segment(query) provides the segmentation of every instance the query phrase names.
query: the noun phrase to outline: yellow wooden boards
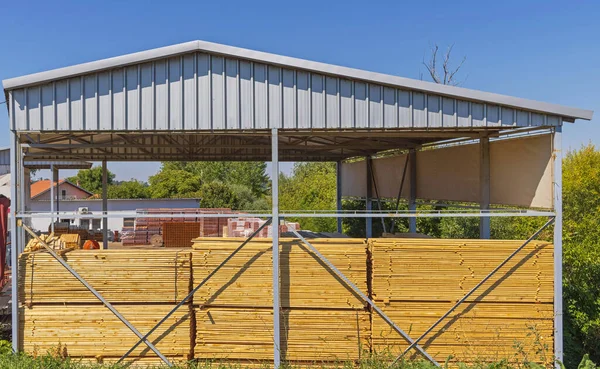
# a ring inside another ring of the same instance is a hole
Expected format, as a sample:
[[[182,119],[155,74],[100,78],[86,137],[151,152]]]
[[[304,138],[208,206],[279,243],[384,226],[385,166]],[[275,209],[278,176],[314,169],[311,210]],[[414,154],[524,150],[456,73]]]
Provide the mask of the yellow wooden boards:
[[[298,240],[282,239],[280,249],[280,290],[282,307],[337,308],[363,309],[366,304],[356,295],[304,245]],[[272,307],[272,247],[270,238],[250,242],[220,270],[211,279],[194,297],[194,303],[200,305],[213,305],[234,307]],[[310,241],[314,246],[364,292],[367,293],[367,265],[366,244],[364,240],[350,239],[318,239]],[[245,239],[199,238],[194,241],[192,262],[193,266],[194,285],[196,285],[239,246]]]
[[[48,305],[21,309],[22,346],[25,352],[43,354],[58,344],[65,345],[68,355],[75,357],[108,358],[118,358],[137,342],[138,338],[104,306],[100,305]],[[190,358],[191,336],[190,309],[188,305],[179,310],[149,338],[165,356],[183,359]],[[173,306],[163,304],[159,305],[123,305],[115,306],[119,312],[135,326],[142,333],[149,331],[160,319],[168,313]],[[157,357],[146,345],[142,344],[132,353],[132,357]]]
[[[438,361],[443,362],[452,355],[452,362],[495,361],[514,358],[518,351],[517,346],[521,346],[531,361],[544,362],[544,356],[551,360],[553,353],[553,305],[530,303],[475,302],[461,305],[419,344]],[[447,302],[426,302],[404,301],[390,303],[382,306],[383,311],[401,328],[405,330],[415,340],[452,307],[453,303]],[[403,338],[389,327],[390,326],[374,312],[372,322],[372,334],[373,348],[376,352],[387,351],[398,354],[409,346]],[[417,350],[412,350],[413,355]]]
[[[67,253],[64,257],[65,261],[106,298],[110,303],[177,303],[190,292],[191,277],[191,251],[166,250],[77,250]],[[19,259],[19,302],[25,305],[59,303],[94,303],[99,302],[86,288],[48,253],[30,253],[21,255]]]
[[[356,239],[312,239],[311,243],[391,317],[394,322],[414,338],[422,333],[524,241],[409,239],[386,239],[365,240]],[[546,350],[550,359],[553,345],[553,246],[543,242],[532,242],[471,298],[424,339],[423,346],[441,363],[452,354],[454,361],[493,360],[514,357],[520,347],[533,360],[543,362],[540,353]],[[270,239],[258,239],[249,243],[222,268],[156,335],[159,349],[172,359],[190,358],[251,363],[273,360],[272,279],[272,247]],[[340,280],[298,240],[282,239],[280,247],[281,316],[282,359],[296,363],[319,363],[359,359],[364,353],[387,351],[396,354],[409,345]],[[140,332],[147,331],[195,286],[210,273],[242,243],[245,239],[203,238],[194,240],[194,248],[182,250],[77,250],[64,254],[66,261],[133,323]],[[21,324],[24,335],[22,346],[26,351],[40,353],[60,343],[66,345],[69,355],[94,360],[98,354],[106,363],[115,360],[136,341],[136,337],[104,307],[69,273],[45,252],[20,255],[19,297],[22,305]],[[154,354],[142,346],[133,357],[142,362],[156,360]]]
[[[281,352],[283,360],[298,362],[342,361],[359,359],[361,352],[370,350],[370,321],[368,312],[355,310],[311,309],[284,309],[281,314]],[[222,360],[227,359],[247,361],[267,361],[273,358],[273,317],[272,310],[255,308],[196,308],[196,344],[194,352],[196,358],[203,360]]]
[[[437,360],[443,363],[450,355],[455,362],[489,361],[514,358],[519,344],[532,361],[543,362],[552,357],[553,347],[553,248],[551,244],[534,241],[528,245],[424,339],[422,346]],[[419,336],[507,257],[522,245],[522,241],[420,239],[372,239],[370,243],[372,270],[372,296],[393,321],[415,338]],[[396,354],[409,345],[377,315],[373,313],[372,326],[373,350],[378,351],[392,349]]]
[[[523,243],[522,241],[424,239],[374,239],[370,241],[373,267],[372,279],[373,297],[379,301],[456,301],[462,297]],[[481,299],[485,301],[518,302],[553,302],[553,248],[551,244],[534,241],[527,246],[474,294],[469,300]]]

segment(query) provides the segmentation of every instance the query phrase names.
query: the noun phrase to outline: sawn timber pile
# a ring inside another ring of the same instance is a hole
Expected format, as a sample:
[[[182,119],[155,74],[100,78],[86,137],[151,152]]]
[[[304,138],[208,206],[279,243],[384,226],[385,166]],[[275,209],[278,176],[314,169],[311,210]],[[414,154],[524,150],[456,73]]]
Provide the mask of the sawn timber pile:
[[[360,239],[310,239],[311,243],[360,289],[373,299],[396,324],[415,339],[524,241],[412,239]],[[488,361],[514,357],[517,345],[533,361],[544,362],[539,347],[548,347],[546,359],[551,358],[553,344],[553,249],[551,244],[533,241],[420,343],[440,363],[452,355],[454,361]],[[272,270],[271,239],[258,239],[250,242],[202,287],[188,304],[184,306],[152,336],[158,348],[172,360],[183,360],[190,358],[248,363],[272,361],[273,355]],[[297,239],[280,239],[281,358],[293,364],[355,360],[370,352],[387,350],[398,354],[409,345],[397,334],[307,248]],[[64,259],[99,291],[143,333],[147,331],[245,240],[241,238],[203,238],[194,240],[192,249],[80,251],[65,252]],[[115,361],[136,341],[136,337],[69,273],[45,252],[22,254],[19,260],[19,295],[21,306],[22,347],[28,352],[42,353],[59,344],[64,345],[69,355],[92,360]],[[133,355],[133,360],[144,363],[158,359],[142,344]]]

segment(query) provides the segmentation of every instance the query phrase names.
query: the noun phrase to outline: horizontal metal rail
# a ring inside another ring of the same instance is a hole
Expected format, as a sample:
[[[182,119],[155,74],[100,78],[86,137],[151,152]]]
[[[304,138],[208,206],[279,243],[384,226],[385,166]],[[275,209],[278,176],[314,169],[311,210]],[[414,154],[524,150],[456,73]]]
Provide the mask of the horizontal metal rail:
[[[49,245],[40,238],[29,228],[25,225],[21,223],[20,226],[43,246],[50,254],[54,258],[78,280],[100,301],[124,324],[140,339],[140,343],[143,342],[167,365],[171,368],[173,366],[169,360],[147,339],[147,335],[143,336],[128,320],[124,317],[95,289],[84,279],[67,263],[59,256],[56,253]],[[13,324],[17,324],[17,322],[13,322]]]
[[[459,300],[444,314],[434,323],[419,337],[406,348],[393,362],[390,367],[395,364],[413,348],[418,348],[417,344],[445,319],[461,304],[465,301],[484,284],[499,270],[505,265],[534,239],[538,237],[541,232],[554,222],[555,218],[553,217],[547,221],[547,222],[506,258],[495,268],[466,294]]]
[[[351,212],[334,212],[330,211],[324,212],[319,211],[297,212],[280,212],[280,216],[299,218],[403,218],[422,218],[469,217],[473,218],[492,217],[547,217],[557,215],[551,211],[537,211],[533,210],[521,211],[509,211],[505,210],[499,211],[490,210],[466,212],[463,210],[459,211],[443,210],[433,211],[401,212],[372,211],[368,212],[355,211]],[[99,211],[92,214],[81,214],[74,212],[54,212],[20,213],[16,214],[16,218],[49,218],[56,217],[73,219],[124,218],[246,218],[250,217],[263,218],[273,217],[271,213],[226,213],[178,214],[160,213],[142,214],[127,212],[113,212],[109,211],[104,213]]]
[[[411,344],[411,347],[415,347],[419,352],[436,366],[440,367],[439,363],[432,357],[414,340],[404,331],[395,324],[376,304],[353,283],[337,268],[309,242],[299,233],[292,227],[289,227],[290,231],[298,238],[323,262],[348,286],[350,287],[366,302],[398,333]]]
[[[213,276],[232,258],[265,227],[269,225],[272,221],[273,218],[269,219],[254,232],[237,248],[210,273],[184,298],[151,329],[131,348],[119,359],[117,363],[121,363],[125,359],[143,342],[171,316],[191,298],[201,287],[207,283],[209,279]]]

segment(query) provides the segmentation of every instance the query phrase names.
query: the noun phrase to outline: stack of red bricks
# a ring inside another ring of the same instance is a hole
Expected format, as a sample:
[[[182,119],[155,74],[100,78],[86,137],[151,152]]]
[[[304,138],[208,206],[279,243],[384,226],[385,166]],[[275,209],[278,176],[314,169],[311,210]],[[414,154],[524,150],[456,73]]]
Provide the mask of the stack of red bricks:
[[[248,237],[259,229],[266,221],[259,218],[241,218],[233,219],[229,218],[227,223],[228,227],[228,237]],[[272,237],[273,227],[270,225],[264,228],[254,237],[263,238],[268,238]],[[300,230],[300,226],[299,223],[292,223],[288,222],[288,225],[280,225],[279,228],[280,232],[288,232],[292,228],[296,230]]]

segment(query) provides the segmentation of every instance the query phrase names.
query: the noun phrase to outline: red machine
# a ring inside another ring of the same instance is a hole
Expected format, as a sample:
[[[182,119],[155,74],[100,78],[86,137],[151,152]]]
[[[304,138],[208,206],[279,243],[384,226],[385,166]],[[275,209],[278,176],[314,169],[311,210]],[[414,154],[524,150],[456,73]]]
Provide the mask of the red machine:
[[[8,225],[8,216],[10,204],[11,204],[10,199],[0,194],[0,279],[0,287],[4,286],[5,280],[6,254],[7,243]]]

